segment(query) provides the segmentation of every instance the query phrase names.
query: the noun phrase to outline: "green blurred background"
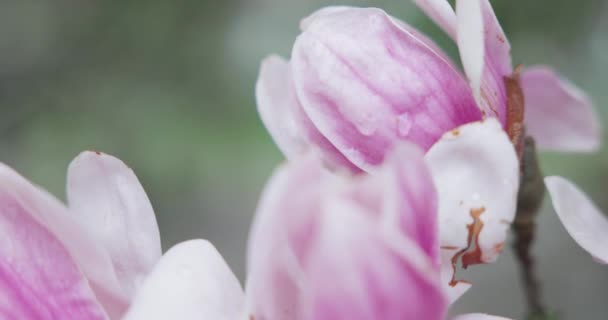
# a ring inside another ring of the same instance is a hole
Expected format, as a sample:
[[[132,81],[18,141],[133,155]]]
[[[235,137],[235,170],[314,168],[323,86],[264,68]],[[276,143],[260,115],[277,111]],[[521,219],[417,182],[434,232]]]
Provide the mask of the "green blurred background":
[[[287,56],[298,31],[299,20],[321,6],[339,4],[380,7],[431,35],[454,57],[457,51],[444,35],[407,0],[363,1],[242,0],[218,1],[200,0],[150,1],[120,0],[2,0],[0,5],[0,151],[2,160],[63,199],[66,168],[70,160],[82,150],[93,149],[116,155],[130,165],[138,175],[156,210],[165,249],[182,240],[193,238],[207,238],[216,245],[240,277],[244,276],[244,259],[248,229],[258,197],[267,177],[282,158],[257,118],[253,92],[260,60],[271,52]],[[604,121],[608,120],[608,75],[608,3],[600,0],[494,0],[493,5],[512,43],[515,63],[527,64],[546,63],[554,66],[563,74],[591,94]],[[570,239],[547,203],[541,216],[539,240],[536,249],[547,304],[560,312],[563,319],[605,319],[608,311],[608,269],[596,264]],[[524,309],[516,266],[509,249],[497,263],[489,267],[473,267],[463,274],[477,284],[455,305],[454,312],[480,311],[520,318]],[[565,175],[578,183],[603,207],[608,210],[608,151],[591,155],[542,154],[544,173]]]

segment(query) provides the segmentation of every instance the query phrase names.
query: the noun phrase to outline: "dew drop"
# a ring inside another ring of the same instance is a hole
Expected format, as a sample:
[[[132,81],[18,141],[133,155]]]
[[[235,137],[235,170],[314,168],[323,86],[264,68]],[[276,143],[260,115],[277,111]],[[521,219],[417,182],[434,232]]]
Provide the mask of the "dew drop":
[[[374,134],[376,131],[378,127],[378,118],[372,113],[365,113],[357,123],[357,127],[360,133],[366,136],[370,136]]]
[[[398,134],[400,137],[404,137],[404,138],[408,136],[412,127],[413,123],[412,116],[408,113],[403,113],[397,117],[397,126]]]

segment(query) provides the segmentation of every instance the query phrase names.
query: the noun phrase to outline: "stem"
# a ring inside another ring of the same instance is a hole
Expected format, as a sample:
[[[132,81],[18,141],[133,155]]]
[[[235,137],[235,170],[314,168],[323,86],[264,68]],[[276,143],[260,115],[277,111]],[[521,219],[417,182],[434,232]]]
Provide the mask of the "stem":
[[[520,189],[518,194],[517,213],[512,227],[515,235],[515,240],[513,245],[520,267],[528,308],[528,319],[546,319],[548,315],[543,305],[542,300],[541,286],[535,270],[535,264],[531,249],[535,239],[536,226],[535,221],[544,197],[545,190],[543,177],[539,167],[536,153],[535,144],[531,137],[526,137],[524,141],[524,149],[521,164],[521,174]]]
[[[513,229],[515,233],[515,242],[513,246],[516,252],[516,256],[520,265],[522,280],[524,285],[528,309],[528,319],[533,319],[537,317],[546,315],[545,309],[541,301],[541,288],[535,270],[535,261],[530,251],[535,235],[535,223],[531,220],[529,221],[520,223],[514,222]]]

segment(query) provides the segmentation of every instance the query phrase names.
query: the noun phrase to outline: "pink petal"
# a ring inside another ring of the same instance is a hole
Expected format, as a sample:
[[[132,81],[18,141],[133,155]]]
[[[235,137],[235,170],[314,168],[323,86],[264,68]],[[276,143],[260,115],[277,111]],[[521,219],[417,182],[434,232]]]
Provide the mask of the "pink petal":
[[[580,246],[587,251],[600,263],[608,264],[608,220],[605,215],[594,204],[577,186],[562,177],[554,176],[545,178],[545,183],[551,197],[554,208],[567,231]]]
[[[209,242],[202,240],[191,240],[177,245],[170,249],[161,259],[143,283],[132,304],[124,320],[160,320],[173,319],[188,320],[193,319],[234,320],[239,319],[244,310],[244,294],[237,279],[219,253]]]
[[[521,77],[522,86],[525,98],[525,116],[527,132],[535,138],[539,149],[562,151],[581,151],[585,152],[598,150],[601,142],[601,130],[598,116],[595,111],[589,97],[582,91],[573,85],[563,80],[550,68],[542,66],[536,66],[525,70]]]
[[[321,164],[314,155],[308,155],[305,159],[299,158],[277,169],[267,184],[261,197],[251,229],[248,243],[247,270],[248,277],[246,287],[249,312],[258,319],[300,319],[300,268],[292,250],[298,250],[302,254],[308,248],[306,244],[316,225],[305,222],[308,216],[317,215],[318,209],[318,200],[321,190],[316,187],[325,173]],[[289,239],[286,230],[294,225],[299,226],[303,231],[301,235],[293,237],[303,244],[292,249],[289,245]]]
[[[303,19],[300,24],[300,29],[305,32],[311,24],[316,20],[330,19],[337,14],[349,14],[349,10],[357,9],[356,7],[340,6],[329,6],[318,10],[309,16]],[[449,62],[451,61],[450,59],[436,43],[425,35],[403,21],[391,16],[388,17],[397,25],[425,44],[437,54],[441,56],[445,60]],[[451,12],[451,15],[455,18],[454,12],[448,4],[447,6]],[[446,3],[445,0],[440,1]]]
[[[392,248],[392,244],[401,244],[409,242],[399,237],[391,239],[384,230],[368,227],[374,223],[366,213],[357,212],[359,208],[339,201],[326,204],[328,214],[323,217],[309,261],[305,267],[308,277],[306,319],[323,320],[333,320],[382,319],[387,320],[410,319],[444,319],[446,304],[438,280],[430,269],[417,265],[412,261],[423,260],[415,246],[408,246],[402,250]]]
[[[77,223],[62,203],[43,190],[33,185],[10,168],[0,164],[0,192],[13,195],[28,208],[28,212],[34,220],[54,235],[65,248],[88,279],[95,293],[111,318],[119,316],[126,308],[128,301],[123,293],[115,273],[113,271],[112,263],[106,250],[91,237],[81,225]]]
[[[133,171],[117,158],[97,152],[82,152],[69,166],[68,174],[67,193],[69,208],[73,216],[82,226],[91,238],[103,246],[109,254],[112,261],[112,269],[120,283],[123,293],[127,297],[132,297],[140,284],[161,256],[160,236],[153,209],[148,198]]]
[[[454,11],[447,0],[414,0],[418,7],[422,10],[439,26],[453,39],[457,39],[456,32],[456,16]]]
[[[439,223],[442,249],[451,253],[455,260],[461,261],[465,267],[472,264],[494,262],[501,250],[509,227],[514,217],[519,175],[519,162],[512,144],[496,119],[489,119],[484,121],[468,124],[448,133],[428,151],[426,158],[438,190],[439,206]],[[449,263],[450,259],[444,259],[444,263]],[[455,257],[456,252],[462,253]]]
[[[432,203],[435,197],[429,175],[424,166],[421,152],[410,146],[401,148],[371,176],[336,176],[325,171],[314,154],[292,162],[275,173],[265,190],[251,232],[248,262],[249,276],[247,288],[250,314],[257,319],[397,319],[410,318],[441,319],[446,305],[439,283],[439,271],[437,267],[437,227]],[[404,298],[417,303],[402,304]]]
[[[380,164],[399,140],[411,141],[423,148],[429,148],[444,132],[462,124],[480,119],[481,115],[476,107],[466,83],[456,69],[429,45],[426,38],[420,39],[382,11],[377,9],[352,8],[326,12],[308,22],[305,31],[296,41],[291,62],[295,88],[298,100],[306,114],[322,134],[355,165],[367,171]]]
[[[439,237],[439,228],[437,210],[437,196],[431,175],[425,164],[423,153],[417,148],[408,144],[402,144],[390,155],[386,165],[381,168],[376,174],[380,175],[382,179],[371,179],[374,183],[373,188],[384,192],[388,210],[383,213],[396,221],[392,222],[399,225],[403,234],[414,241],[429,257],[436,265],[440,266]]]
[[[58,238],[46,227],[37,220],[43,215],[48,218],[52,218],[53,207],[39,207],[23,194],[6,188],[6,174],[12,175],[8,168],[2,168],[2,188],[0,194],[0,318],[5,319],[108,319],[76,263]]]
[[[454,318],[452,319],[455,320],[510,320],[510,319],[502,317],[495,316],[484,314],[477,313],[475,314],[471,314],[461,315]]]

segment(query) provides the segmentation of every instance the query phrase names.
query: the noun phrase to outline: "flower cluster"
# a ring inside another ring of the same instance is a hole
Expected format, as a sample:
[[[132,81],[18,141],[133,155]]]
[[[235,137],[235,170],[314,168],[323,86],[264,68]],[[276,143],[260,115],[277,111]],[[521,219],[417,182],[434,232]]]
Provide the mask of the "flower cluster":
[[[494,262],[499,255],[516,212],[525,136],[533,137],[541,150],[592,151],[599,147],[600,130],[589,97],[544,66],[512,68],[510,46],[488,0],[457,0],[455,9],[445,0],[419,0],[415,1],[458,45],[463,73],[433,41],[405,23],[376,8],[328,7],[304,19],[289,61],[274,55],[263,61],[256,89],[259,116],[287,160],[271,177],[260,199],[248,243],[247,276],[245,291],[211,243],[199,239],[180,243],[162,255],[159,234],[152,206],[132,170],[115,157],[96,152],[83,152],[68,167],[67,206],[5,166],[0,166],[0,317],[10,319],[127,319],[296,320],[446,319],[449,306],[472,285],[456,278],[457,267]],[[574,239],[598,260],[608,264],[608,223],[583,193],[562,177],[550,177],[545,180],[557,212]],[[497,320],[505,318],[470,313],[455,320]]]

